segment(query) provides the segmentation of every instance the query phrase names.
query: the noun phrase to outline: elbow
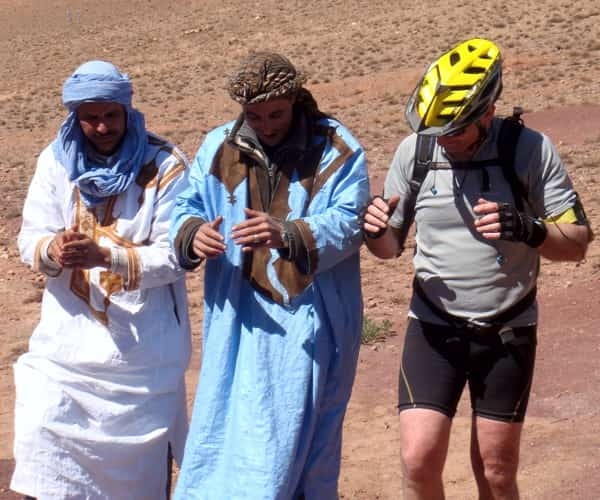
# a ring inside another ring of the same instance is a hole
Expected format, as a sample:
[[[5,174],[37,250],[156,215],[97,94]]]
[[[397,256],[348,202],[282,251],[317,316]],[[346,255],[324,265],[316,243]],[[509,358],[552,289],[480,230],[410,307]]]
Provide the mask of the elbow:
[[[573,239],[572,251],[573,257],[571,260],[576,261],[583,261],[586,257],[589,244],[594,238],[593,232],[591,230],[588,225],[583,227],[581,227],[577,234],[577,237]]]
[[[573,260],[579,262],[579,261],[583,261],[586,257],[587,253],[587,244],[583,245],[582,245],[575,250],[574,256]]]
[[[560,249],[558,248],[545,247],[547,248],[540,247],[540,255],[545,258],[552,261],[579,262],[585,259],[587,251],[587,244],[576,242],[576,244],[569,245],[569,247]]]

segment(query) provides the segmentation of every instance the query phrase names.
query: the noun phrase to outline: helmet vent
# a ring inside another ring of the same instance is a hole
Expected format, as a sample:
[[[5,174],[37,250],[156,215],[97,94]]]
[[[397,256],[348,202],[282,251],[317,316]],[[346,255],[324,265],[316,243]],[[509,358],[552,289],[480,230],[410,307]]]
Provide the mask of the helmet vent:
[[[450,56],[450,64],[454,66],[455,65],[461,60],[460,56],[457,52],[453,52]]]
[[[464,72],[468,74],[481,74],[486,72],[486,69],[484,68],[474,66],[470,66],[472,67],[466,68]]]

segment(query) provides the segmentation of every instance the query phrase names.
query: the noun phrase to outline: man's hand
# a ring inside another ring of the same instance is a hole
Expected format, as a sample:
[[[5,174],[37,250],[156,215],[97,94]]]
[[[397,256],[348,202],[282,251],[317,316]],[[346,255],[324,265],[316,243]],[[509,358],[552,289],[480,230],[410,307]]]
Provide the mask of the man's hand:
[[[223,216],[218,216],[213,221],[202,224],[196,232],[194,236],[192,247],[195,254],[199,257],[205,259],[210,259],[215,258],[223,254],[226,249],[223,236],[219,232],[219,228],[223,220]]]
[[[109,248],[99,246],[95,241],[84,234],[77,231],[77,226],[74,226],[58,234],[53,239],[48,248],[48,256],[62,267],[67,268],[79,268],[90,269],[94,267],[102,267],[109,268],[111,263],[111,254]]]
[[[400,196],[394,196],[387,201],[380,196],[374,196],[371,200],[366,209],[362,218],[362,228],[365,235],[370,238],[375,239],[383,236],[388,227],[389,220],[400,200]]]
[[[266,213],[246,208],[245,212],[248,218],[244,221],[238,224],[233,227],[231,236],[235,243],[242,246],[242,252],[248,252],[260,247],[275,248],[282,248],[284,245],[282,238],[283,223],[279,220]]]
[[[482,217],[475,219],[475,228],[484,238],[492,240],[501,239],[511,241],[519,241],[525,243],[533,248],[540,246],[546,238],[547,232],[544,222],[519,211],[510,204],[493,202],[480,198],[474,208],[474,212]]]

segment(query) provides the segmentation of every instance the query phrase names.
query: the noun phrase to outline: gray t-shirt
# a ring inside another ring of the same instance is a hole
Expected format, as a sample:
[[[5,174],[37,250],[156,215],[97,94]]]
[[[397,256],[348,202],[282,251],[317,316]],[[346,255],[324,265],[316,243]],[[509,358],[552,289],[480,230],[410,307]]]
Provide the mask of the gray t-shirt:
[[[538,251],[523,243],[500,240],[486,240],[475,231],[473,207],[481,197],[491,201],[514,202],[511,188],[503,174],[499,163],[481,167],[451,168],[442,148],[436,144],[433,156],[433,164],[423,182],[416,201],[416,251],[413,261],[416,274],[427,297],[437,306],[453,315],[472,320],[484,321],[501,313],[517,303],[535,286],[539,267]],[[576,203],[576,195],[558,153],[548,137],[525,127],[521,134],[517,148],[515,168],[522,185],[527,187],[528,211],[535,216],[545,218],[561,214]],[[391,226],[400,228],[403,221],[402,200],[407,200],[414,163],[416,135],[412,134],[402,141],[396,152],[385,181],[384,197],[399,195],[401,200],[391,219]],[[497,140],[502,120],[496,118],[485,141],[476,154],[474,161],[498,159]],[[443,323],[415,293],[412,299],[409,316],[433,323]],[[523,326],[537,322],[537,305],[535,304],[510,322],[510,326]]]

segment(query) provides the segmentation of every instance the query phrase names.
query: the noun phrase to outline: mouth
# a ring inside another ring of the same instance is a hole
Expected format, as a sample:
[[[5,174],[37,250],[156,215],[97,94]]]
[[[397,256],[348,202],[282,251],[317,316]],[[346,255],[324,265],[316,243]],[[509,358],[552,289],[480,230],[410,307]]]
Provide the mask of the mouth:
[[[100,153],[105,154],[112,153],[113,150],[116,149],[118,142],[117,137],[113,133],[108,135],[96,136],[90,141],[93,145]]]
[[[269,135],[263,134],[261,138],[261,139],[266,142],[270,142],[277,141],[280,139],[280,134],[278,133],[267,134]]]
[[[113,134],[110,134],[106,135],[96,135],[94,138],[96,141],[104,143],[108,142],[112,142],[114,141],[116,136]]]

